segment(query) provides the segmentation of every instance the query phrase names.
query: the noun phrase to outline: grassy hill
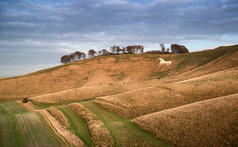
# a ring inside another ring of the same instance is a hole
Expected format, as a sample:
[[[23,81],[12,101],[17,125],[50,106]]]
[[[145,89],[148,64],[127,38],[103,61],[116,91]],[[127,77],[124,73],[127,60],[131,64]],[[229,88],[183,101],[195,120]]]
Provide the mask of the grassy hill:
[[[235,95],[231,95],[212,99],[186,105],[154,113],[136,118],[132,122],[138,125],[142,129],[152,133],[157,137],[170,141],[176,146],[238,146],[238,135],[237,137],[238,128],[236,124],[238,123],[238,94],[233,94]]]
[[[194,77],[238,66],[237,57],[238,45],[234,45],[236,46],[220,47],[213,50],[197,52],[181,55],[154,55],[150,54],[128,55],[102,56],[79,61],[43,70],[17,77],[7,78],[0,78],[0,100],[21,99],[24,97],[31,97],[46,94],[87,86],[105,85],[111,83],[119,84],[123,82],[133,82],[149,80],[160,77],[169,77],[173,75],[177,75],[173,78],[167,78],[168,82],[176,81]],[[160,57],[164,59],[173,61],[173,64],[169,67],[162,66],[158,67],[160,61],[156,60]],[[180,74],[182,76],[176,76]]]
[[[62,147],[62,144],[78,145],[79,141],[81,145],[92,146],[169,146],[173,145],[182,146],[228,146],[237,145],[237,127],[238,73],[238,45],[219,47],[215,49],[179,55],[163,55],[149,54],[102,56],[83,60],[47,69],[17,77],[7,78],[0,79],[0,101],[7,101],[0,104],[5,109],[0,108],[0,115],[3,116],[0,120],[1,125],[6,126],[8,121],[13,123],[7,126],[20,128],[24,125],[11,120],[11,116],[16,114],[9,114],[5,112],[19,106],[23,107],[23,103],[13,107],[11,101],[21,100],[25,97],[29,98],[30,102],[24,104],[31,112],[16,109],[17,113],[17,117],[25,119],[30,122],[32,117],[36,118],[36,114],[43,115],[42,121],[36,120],[41,125],[48,122],[55,133],[51,137],[53,145],[58,144]],[[158,58],[162,58],[167,61],[172,61],[171,66],[160,65]],[[16,141],[12,143],[17,145],[19,138],[19,133],[14,136]],[[50,130],[41,126],[43,134]],[[46,138],[42,137],[40,141],[48,145],[52,145],[45,142]],[[8,140],[0,140],[0,145]],[[2,127],[0,131],[7,131]],[[33,131],[32,139],[36,135]],[[57,134],[59,138],[53,136]],[[104,139],[99,137],[104,135]],[[38,129],[33,127],[34,131]],[[41,142],[35,142],[36,145]],[[33,130],[27,129],[28,132]],[[23,136],[22,139],[28,138]]]

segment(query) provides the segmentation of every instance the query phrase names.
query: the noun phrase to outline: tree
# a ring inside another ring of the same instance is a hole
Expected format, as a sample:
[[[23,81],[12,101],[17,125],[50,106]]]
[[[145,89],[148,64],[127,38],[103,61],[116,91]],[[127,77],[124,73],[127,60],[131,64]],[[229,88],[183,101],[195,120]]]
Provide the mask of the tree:
[[[161,50],[163,55],[165,52],[165,48],[164,44],[160,44]]]
[[[116,53],[119,54],[120,54],[121,51],[120,46],[116,46]]]
[[[29,101],[27,97],[25,97],[22,101],[22,103],[27,103]]]
[[[61,57],[61,63],[65,63],[64,64],[72,62],[71,61],[69,55],[65,55]]]
[[[169,49],[168,47],[166,52],[167,52],[168,55],[169,53]]]
[[[81,59],[85,59],[86,58],[86,54],[82,52],[81,55]]]
[[[134,46],[127,46],[126,49],[127,53],[130,54],[134,54],[135,53],[135,49]]]
[[[107,56],[105,55],[109,55],[109,51],[106,49],[102,49],[102,55]]]
[[[117,46],[115,45],[110,48],[112,54],[116,54],[115,53],[117,49]]]
[[[140,48],[140,52],[143,53],[144,51],[144,46],[141,45]]]
[[[78,51],[76,51],[73,53],[74,55],[75,60],[80,60],[85,58],[86,57],[85,53]],[[85,56],[84,57],[84,55],[85,55]]]
[[[172,44],[171,43],[171,48],[172,54],[180,54],[189,53],[189,51],[184,45]]]
[[[126,53],[126,48],[124,46],[121,50],[123,55],[124,54]]]
[[[88,56],[90,57],[94,57],[96,52],[94,49],[92,49],[88,51]]]
[[[71,62],[72,62],[76,61],[74,53],[72,53],[69,55],[70,61]]]
[[[97,53],[98,56],[101,56],[102,55],[102,51],[100,49]]]

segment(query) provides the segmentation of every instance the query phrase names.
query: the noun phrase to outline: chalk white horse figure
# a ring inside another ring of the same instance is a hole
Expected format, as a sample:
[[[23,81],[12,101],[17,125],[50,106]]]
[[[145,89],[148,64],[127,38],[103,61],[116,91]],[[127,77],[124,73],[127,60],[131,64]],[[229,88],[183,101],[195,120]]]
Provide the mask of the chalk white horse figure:
[[[156,60],[160,60],[160,65],[159,66],[163,64],[166,64],[166,66],[170,66],[171,63],[172,65],[172,61],[165,61],[164,59],[160,58]]]

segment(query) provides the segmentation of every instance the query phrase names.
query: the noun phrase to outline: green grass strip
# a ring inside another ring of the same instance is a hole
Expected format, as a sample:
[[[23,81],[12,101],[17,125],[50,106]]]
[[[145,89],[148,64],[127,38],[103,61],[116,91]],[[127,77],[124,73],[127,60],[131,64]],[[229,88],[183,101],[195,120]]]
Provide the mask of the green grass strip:
[[[115,142],[115,146],[170,146],[170,144],[166,142],[162,141],[147,133],[143,131],[136,126],[132,123],[131,124],[130,119],[126,119],[121,117],[118,115],[108,111],[102,108],[95,104],[91,101],[86,101],[88,102],[81,102],[82,106],[83,105],[89,110],[96,115],[99,119],[103,121],[106,127],[109,129],[112,136]]]
[[[92,140],[91,141],[91,136],[92,136],[89,129],[87,124],[85,120],[84,120],[75,112],[71,109],[67,107],[63,107],[65,108],[57,108],[63,113],[66,118],[67,116],[67,118],[70,123],[70,127],[68,129],[73,132],[88,146],[90,147],[94,146],[94,144]]]

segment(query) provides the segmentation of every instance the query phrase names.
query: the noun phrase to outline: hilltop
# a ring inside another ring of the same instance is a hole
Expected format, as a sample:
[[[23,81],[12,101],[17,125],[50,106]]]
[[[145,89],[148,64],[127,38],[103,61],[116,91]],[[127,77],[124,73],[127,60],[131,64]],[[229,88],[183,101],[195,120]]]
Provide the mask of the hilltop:
[[[88,86],[96,86],[112,84],[130,83],[137,82],[146,81],[158,78],[166,79],[167,82],[171,82],[188,79],[237,66],[237,53],[238,47],[236,44],[235,46],[219,47],[215,49],[179,55],[166,55],[148,54],[124,55],[102,56],[87,59],[42,70],[21,76],[9,78],[0,78],[0,99],[21,99],[24,97],[31,97],[77,88]],[[168,67],[163,66],[159,67],[159,62],[157,59],[161,57],[166,60],[173,61],[172,65]]]
[[[32,113],[32,117],[26,118],[39,123],[47,123],[39,120],[46,120],[57,136],[52,133],[52,140],[55,140],[54,144],[62,144],[94,146],[168,146],[172,145],[181,146],[238,146],[238,133],[237,121],[238,89],[238,45],[232,46],[225,46],[214,49],[191,53],[174,55],[170,54],[165,55],[157,54],[133,54],[102,56],[87,59],[62,65],[17,77],[7,78],[0,79],[0,100],[4,101],[11,100],[21,100],[26,97],[31,101],[24,104],[19,102],[17,106],[14,102],[8,102],[0,104],[0,114],[10,120],[10,116],[19,116],[26,113],[11,113],[16,108],[7,106],[27,107],[26,114]],[[172,62],[172,65],[161,64],[159,58]],[[35,141],[35,144],[44,143],[46,138],[42,138],[41,142]],[[23,127],[25,123],[19,123],[18,126]],[[11,122],[18,122],[18,117]],[[33,133],[30,138],[38,135]],[[38,115],[42,117],[41,119],[36,119]],[[1,125],[6,125],[4,120]],[[20,132],[14,136],[18,137]],[[62,141],[57,141],[60,137]],[[70,136],[75,137],[72,140]],[[103,139],[99,136],[104,136]]]

